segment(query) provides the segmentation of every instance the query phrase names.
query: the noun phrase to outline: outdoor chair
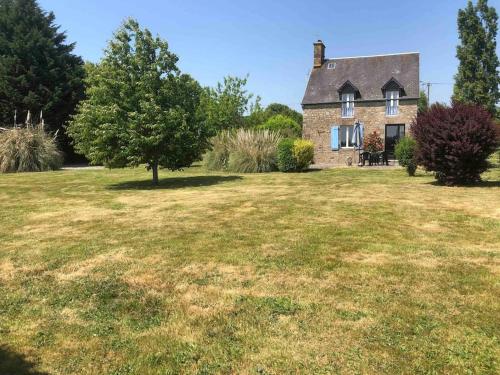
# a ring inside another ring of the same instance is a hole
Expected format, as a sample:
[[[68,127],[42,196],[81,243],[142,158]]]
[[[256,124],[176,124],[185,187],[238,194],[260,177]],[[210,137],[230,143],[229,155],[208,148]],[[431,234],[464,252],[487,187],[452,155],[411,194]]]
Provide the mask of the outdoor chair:
[[[360,157],[359,163],[361,166],[365,166],[366,161],[370,162],[369,163],[370,166],[371,164],[370,157],[370,153],[366,151],[362,153],[361,152]]]
[[[376,152],[372,152],[374,153],[370,153],[370,165],[378,165],[380,161],[380,153]]]
[[[380,153],[380,157],[382,165],[386,165],[387,166],[389,165],[388,156],[387,152],[385,151],[384,151]]]

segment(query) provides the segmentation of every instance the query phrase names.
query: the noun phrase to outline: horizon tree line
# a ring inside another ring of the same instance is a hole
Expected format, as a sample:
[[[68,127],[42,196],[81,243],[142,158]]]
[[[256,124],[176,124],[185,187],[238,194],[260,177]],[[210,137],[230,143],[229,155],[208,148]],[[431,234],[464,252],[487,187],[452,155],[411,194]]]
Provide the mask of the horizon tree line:
[[[20,118],[28,112],[35,113],[43,112],[48,130],[52,132],[59,131],[59,144],[69,160],[77,158],[66,126],[75,114],[79,104],[91,95],[88,85],[93,72],[100,68],[106,57],[97,64],[85,63],[82,58],[74,53],[75,43],[68,43],[66,35],[55,22],[55,14],[42,9],[36,0],[0,0],[0,124],[6,126],[13,123],[15,114]],[[498,72],[499,62],[496,52],[496,38],[498,30],[498,16],[495,8],[488,5],[488,0],[478,0],[475,5],[469,0],[465,9],[459,9],[457,21],[460,43],[457,47],[457,56],[459,63],[452,100],[467,103],[472,103],[486,107],[491,114],[498,118],[497,104],[500,99],[498,85],[500,81]],[[282,114],[293,119],[301,125],[301,114],[282,104],[274,103],[265,109],[261,107],[259,96],[252,102],[253,96],[246,91],[245,87],[248,78],[227,77],[214,88],[190,87],[199,98],[196,105],[204,110],[203,125],[214,131],[231,127],[254,126],[266,121],[272,114]],[[423,97],[421,109],[428,108]]]

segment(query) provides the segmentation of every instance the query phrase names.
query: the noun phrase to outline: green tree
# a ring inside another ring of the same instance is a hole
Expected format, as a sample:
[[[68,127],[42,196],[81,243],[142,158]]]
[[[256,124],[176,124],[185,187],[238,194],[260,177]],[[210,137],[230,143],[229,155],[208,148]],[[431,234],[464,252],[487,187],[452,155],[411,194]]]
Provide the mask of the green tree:
[[[280,115],[292,119],[295,123],[299,124],[301,129],[303,118],[302,114],[283,104],[277,103],[273,103],[269,105],[264,109],[260,104],[260,98],[257,99],[255,104],[252,104],[249,115],[245,117],[245,126],[251,128],[259,126],[263,124],[271,118]]]
[[[273,116],[268,119],[262,124],[256,127],[257,129],[262,130],[269,130],[281,133],[285,137],[294,138],[301,137],[302,133],[301,126],[293,119],[284,115],[279,114]]]
[[[137,166],[144,163],[153,172],[153,183],[158,184],[158,168],[162,167],[175,170],[188,166],[194,161],[199,160],[208,146],[209,133],[199,107],[202,88],[190,76],[180,73],[176,65],[178,57],[169,51],[167,42],[157,37],[153,37],[149,30],[141,28],[135,20],[127,20],[115,34],[99,64],[87,66],[87,98],[79,105],[77,114],[68,127],[69,134],[74,138],[76,149],[84,154],[93,163],[102,163],[109,167]]]
[[[0,124],[13,124],[15,110],[19,119],[24,119],[28,110],[33,114],[43,113],[48,130],[53,132],[59,130],[60,140],[65,152],[72,152],[63,127],[73,112],[78,102],[83,96],[83,84],[84,72],[82,59],[72,53],[75,45],[66,43],[66,36],[55,23],[55,17],[52,12],[46,13],[40,8],[35,0],[0,0]]]
[[[244,119],[244,126],[248,128],[253,128],[263,123],[267,120],[265,110],[261,104],[261,97],[257,96],[255,101],[250,104],[250,108],[249,113]]]
[[[459,60],[459,66],[455,81],[453,100],[462,102],[483,105],[494,115],[496,114],[496,105],[500,98],[500,93],[498,87],[500,80],[498,72],[499,60],[496,51],[496,41],[498,16],[495,8],[488,6],[487,0],[478,0],[476,7],[470,0],[466,8],[458,11],[458,30],[461,43],[457,48],[457,56]]]
[[[429,107],[428,97],[424,91],[420,91],[420,93],[418,103],[418,113],[421,113],[427,111]]]
[[[247,83],[248,77],[242,78],[227,76],[222,83],[219,82],[215,88],[206,88],[202,100],[202,107],[205,114],[208,126],[213,129],[219,131],[219,130],[239,128],[245,126],[244,115],[248,109],[249,103],[253,95],[247,92],[245,88]]]
[[[274,116],[279,115],[283,115],[287,117],[291,118],[301,126],[303,121],[303,115],[296,111],[286,105],[278,103],[272,103],[267,106],[265,112],[266,120]]]

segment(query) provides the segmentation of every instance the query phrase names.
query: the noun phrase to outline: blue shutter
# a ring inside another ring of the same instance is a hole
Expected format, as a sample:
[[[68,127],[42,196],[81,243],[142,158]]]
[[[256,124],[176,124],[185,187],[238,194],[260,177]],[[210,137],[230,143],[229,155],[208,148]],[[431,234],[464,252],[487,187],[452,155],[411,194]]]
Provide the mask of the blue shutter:
[[[339,126],[332,126],[331,129],[331,148],[336,151],[339,150]]]

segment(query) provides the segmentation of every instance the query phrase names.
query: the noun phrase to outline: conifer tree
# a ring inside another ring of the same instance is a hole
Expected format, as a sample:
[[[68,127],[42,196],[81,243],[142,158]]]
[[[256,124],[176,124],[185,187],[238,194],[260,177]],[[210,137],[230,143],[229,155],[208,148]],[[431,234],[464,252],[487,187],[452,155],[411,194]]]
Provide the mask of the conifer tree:
[[[84,72],[82,59],[73,53],[75,45],[66,43],[66,36],[55,23],[54,13],[43,11],[35,0],[0,0],[0,123],[4,125],[13,124],[15,110],[18,114],[18,119],[24,119],[28,111],[37,115],[42,111],[48,130],[54,132],[59,129],[60,142],[64,151],[71,154],[71,149],[63,127],[75,109],[76,105],[83,95],[83,82]]]
[[[496,105],[500,98],[499,88],[500,78],[498,73],[499,61],[496,51],[496,39],[498,27],[498,16],[495,8],[488,6],[488,0],[478,0],[477,5],[469,1],[466,8],[459,10],[458,19],[458,30],[461,43],[457,48],[457,56],[459,60],[458,72],[455,78],[455,83],[453,99],[457,101],[482,105],[492,114],[496,115]]]

